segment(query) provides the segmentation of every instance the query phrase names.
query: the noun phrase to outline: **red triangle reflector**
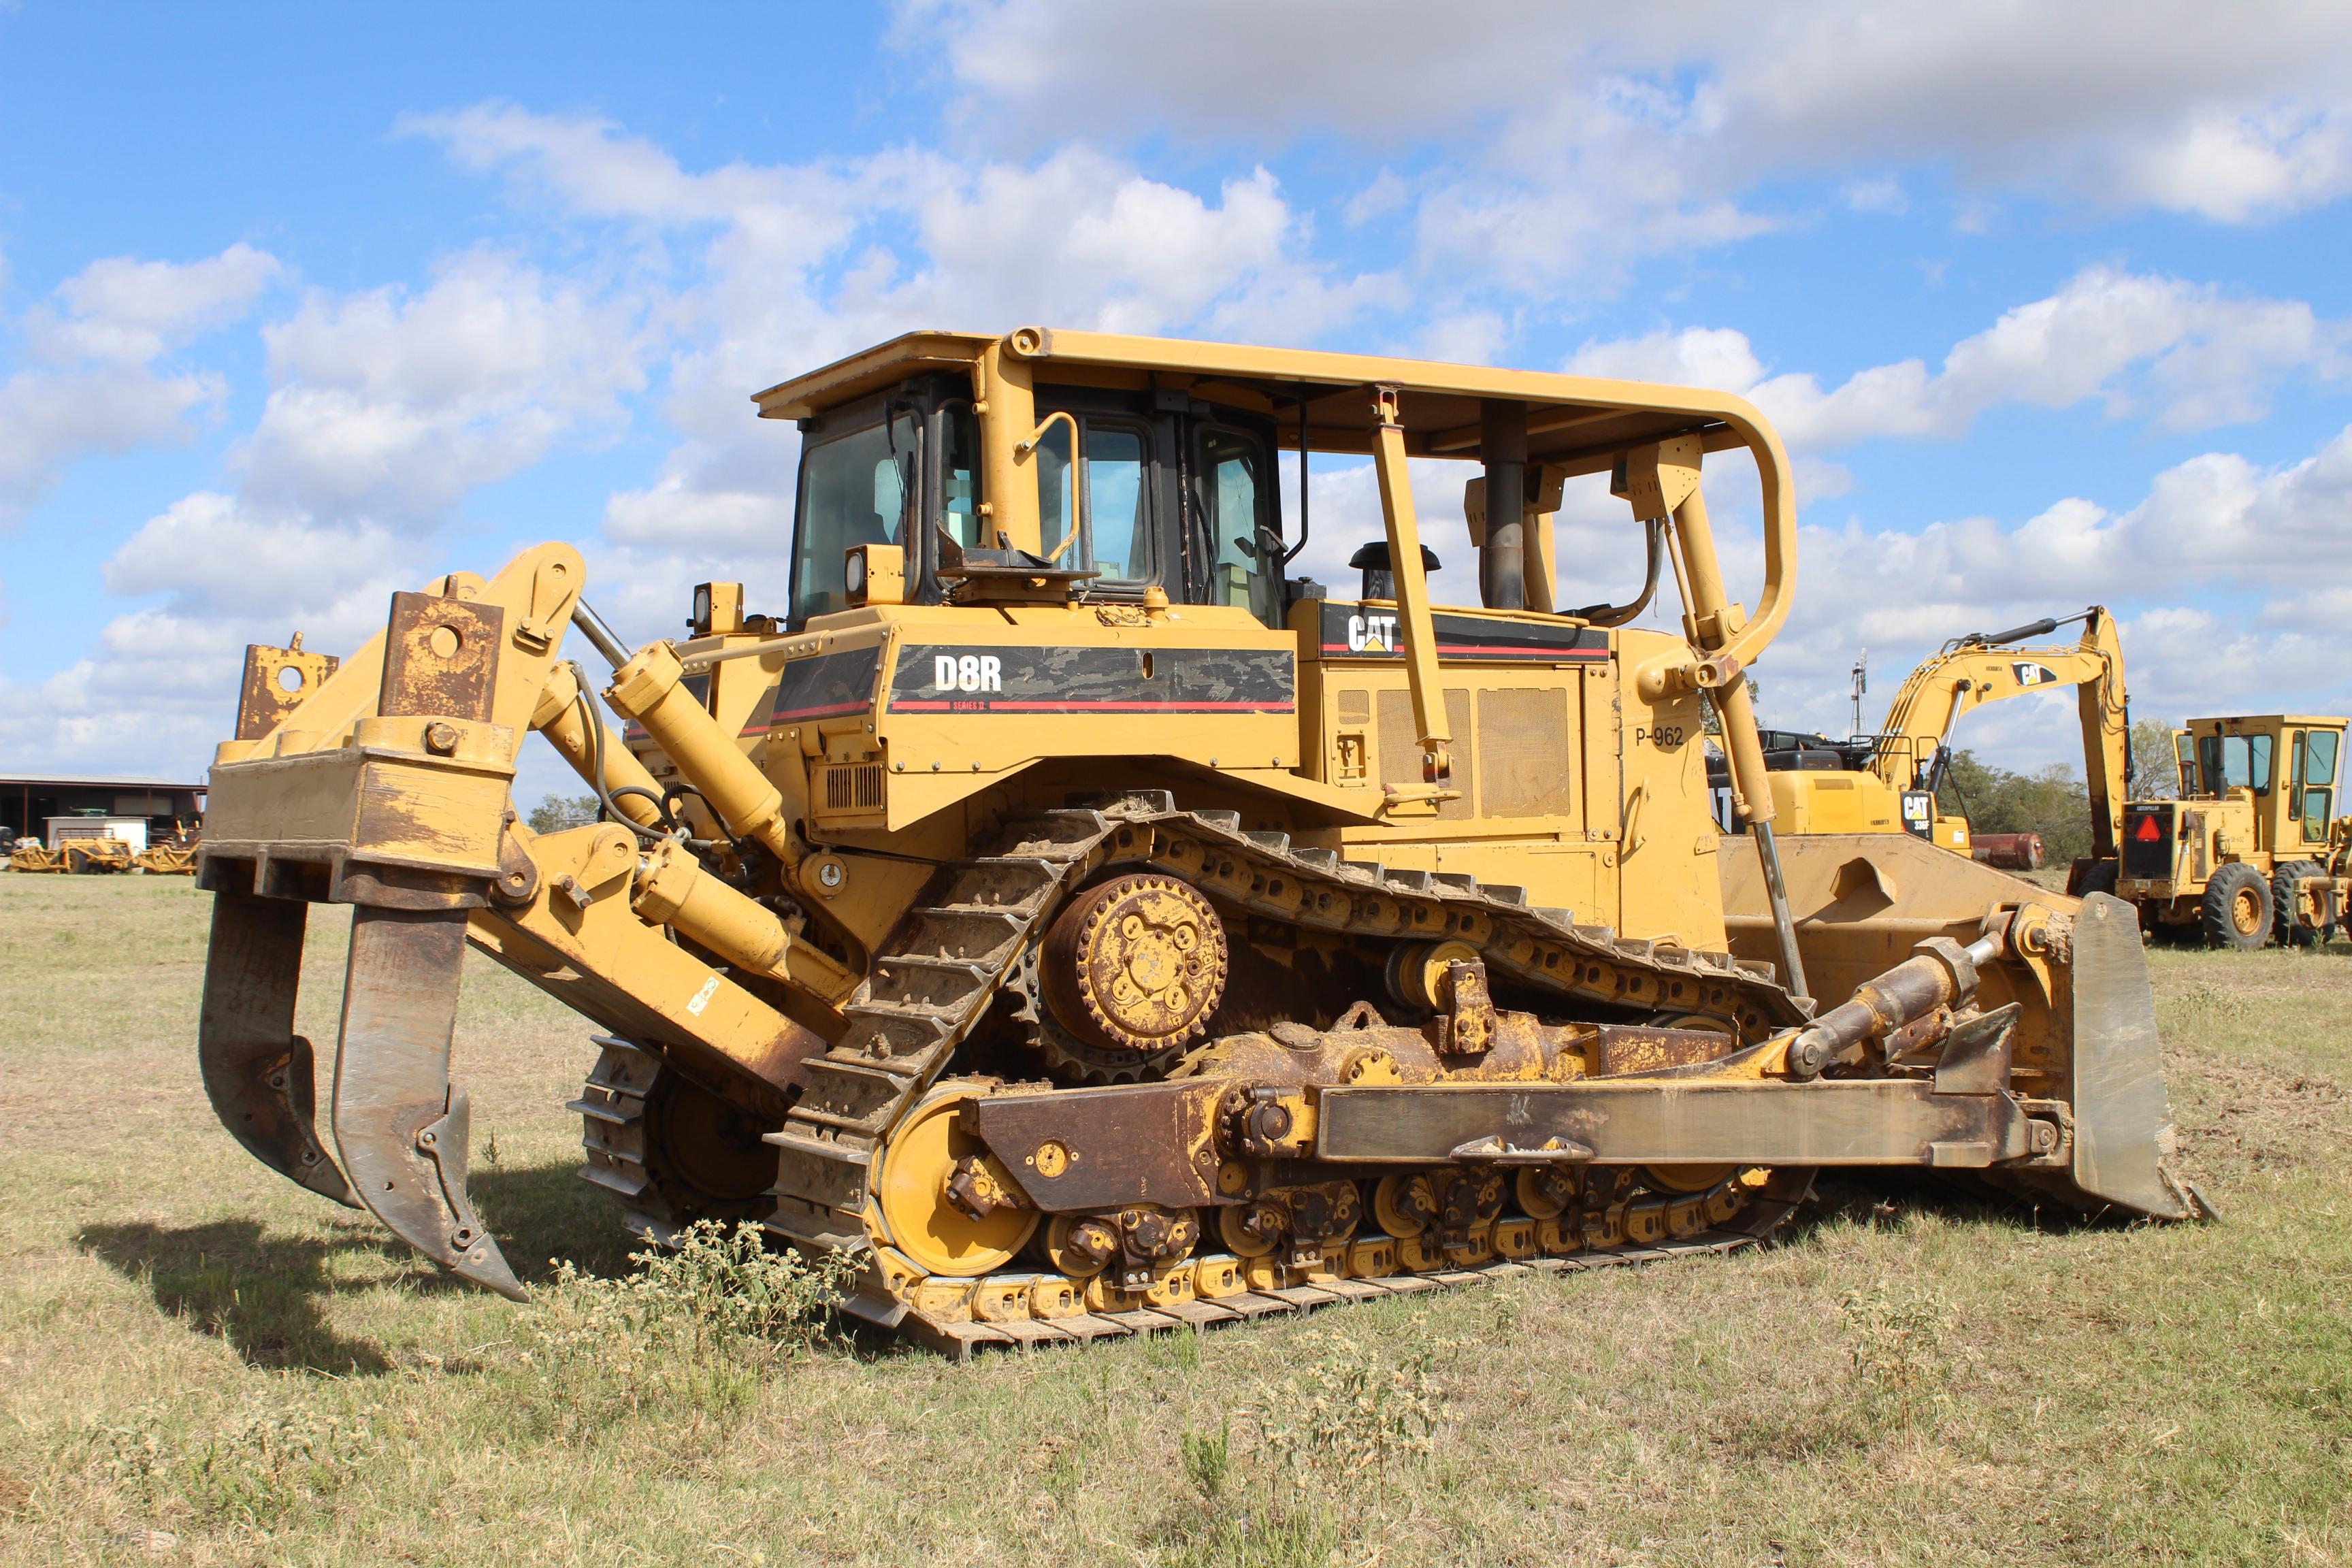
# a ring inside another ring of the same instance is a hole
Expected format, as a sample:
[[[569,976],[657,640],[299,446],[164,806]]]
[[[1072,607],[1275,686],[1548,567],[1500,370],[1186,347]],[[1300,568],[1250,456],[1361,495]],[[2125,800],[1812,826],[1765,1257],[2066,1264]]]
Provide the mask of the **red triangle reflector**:
[[[2156,817],[2152,816],[2144,816],[2139,820],[2138,826],[2134,829],[2133,837],[2140,842],[2153,842],[2162,839],[2163,832]]]

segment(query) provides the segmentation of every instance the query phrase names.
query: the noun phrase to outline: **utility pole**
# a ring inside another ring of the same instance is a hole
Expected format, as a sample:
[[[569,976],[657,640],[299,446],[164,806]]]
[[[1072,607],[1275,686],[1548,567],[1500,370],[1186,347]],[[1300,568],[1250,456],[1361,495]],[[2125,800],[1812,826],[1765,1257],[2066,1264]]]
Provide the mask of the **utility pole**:
[[[1853,706],[1853,724],[1850,733],[1857,736],[1864,733],[1864,708],[1863,700],[1867,691],[1867,651],[1865,647],[1851,671],[1851,691]]]

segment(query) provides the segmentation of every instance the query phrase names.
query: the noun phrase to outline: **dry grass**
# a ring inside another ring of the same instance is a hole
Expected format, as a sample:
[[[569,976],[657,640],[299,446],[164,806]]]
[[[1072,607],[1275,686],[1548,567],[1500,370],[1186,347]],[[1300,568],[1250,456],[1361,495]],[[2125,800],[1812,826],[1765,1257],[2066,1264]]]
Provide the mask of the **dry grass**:
[[[593,1354],[549,1355],[549,1329],[580,1303],[519,1308],[448,1284],[363,1224],[255,1166],[209,1119],[191,1049],[207,901],[181,880],[6,879],[0,900],[0,1554],[19,1562],[541,1563],[2352,1563],[2352,1317],[2347,1317],[2352,953],[2153,954],[2188,1161],[2231,1221],[2216,1228],[2080,1228],[2012,1209],[1853,1190],[1775,1251],[1634,1272],[1525,1279],[1482,1292],[1362,1308],[1242,1331],[950,1365],[871,1341],[654,1377],[624,1328]],[[460,1075],[475,1093],[481,1207],[537,1280],[560,1256],[594,1275],[625,1269],[625,1240],[572,1170],[576,1129],[558,1108],[591,1059],[581,1024],[483,964],[461,1015]],[[305,1028],[331,1039],[339,921],[320,910]]]

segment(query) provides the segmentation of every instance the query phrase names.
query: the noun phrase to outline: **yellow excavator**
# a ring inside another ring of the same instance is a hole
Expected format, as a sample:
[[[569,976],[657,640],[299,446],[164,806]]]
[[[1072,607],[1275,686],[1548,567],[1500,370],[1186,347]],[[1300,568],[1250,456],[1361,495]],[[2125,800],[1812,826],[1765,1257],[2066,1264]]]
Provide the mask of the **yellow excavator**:
[[[1906,677],[1879,733],[1841,742],[1780,731],[1765,731],[1769,785],[1784,835],[1906,832],[1961,854],[1969,854],[1974,837],[1967,816],[1939,813],[1937,801],[1950,762],[1949,738],[1960,716],[1990,701],[2070,685],[2077,689],[2092,822],[2092,860],[2114,858],[2116,806],[2128,796],[2130,725],[2123,655],[2113,616],[2095,605],[2071,617],[2041,619],[1998,634],[1970,633],[1950,640]],[[2078,621],[2084,628],[2074,645],[2016,647]]]

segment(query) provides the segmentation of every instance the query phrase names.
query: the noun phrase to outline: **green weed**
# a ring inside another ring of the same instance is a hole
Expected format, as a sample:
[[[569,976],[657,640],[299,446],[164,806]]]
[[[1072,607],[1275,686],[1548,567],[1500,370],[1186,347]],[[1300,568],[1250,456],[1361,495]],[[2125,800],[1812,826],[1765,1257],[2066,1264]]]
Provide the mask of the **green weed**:
[[[1181,1437],[1181,1460],[1186,1479],[1205,1501],[1215,1502],[1224,1494],[1231,1473],[1233,1458],[1230,1417],[1226,1417],[1213,1435],[1186,1431]]]
[[[172,1413],[156,1408],[136,1413],[126,1420],[93,1425],[75,1436],[94,1476],[162,1513],[185,1512],[200,1521],[264,1526],[292,1509],[326,1500],[355,1477],[361,1463],[379,1444],[370,1422],[298,1403],[246,1408],[214,1425],[189,1431]]]
[[[1260,1385],[1257,1420],[1260,1447],[1296,1480],[1311,1485],[1347,1480],[1429,1458],[1444,1415],[1441,1396],[1430,1371],[1433,1355],[1402,1344],[1365,1343],[1338,1330],[1306,1336],[1318,1349],[1293,1378]]]
[[[1895,1425],[1932,1414],[1948,1394],[1955,1366],[1945,1344],[1955,1310],[1938,1290],[1897,1288],[1882,1279],[1871,1287],[1849,1289],[1841,1298],[1840,1310],[1851,1373],[1862,1409],[1881,1426]]]

